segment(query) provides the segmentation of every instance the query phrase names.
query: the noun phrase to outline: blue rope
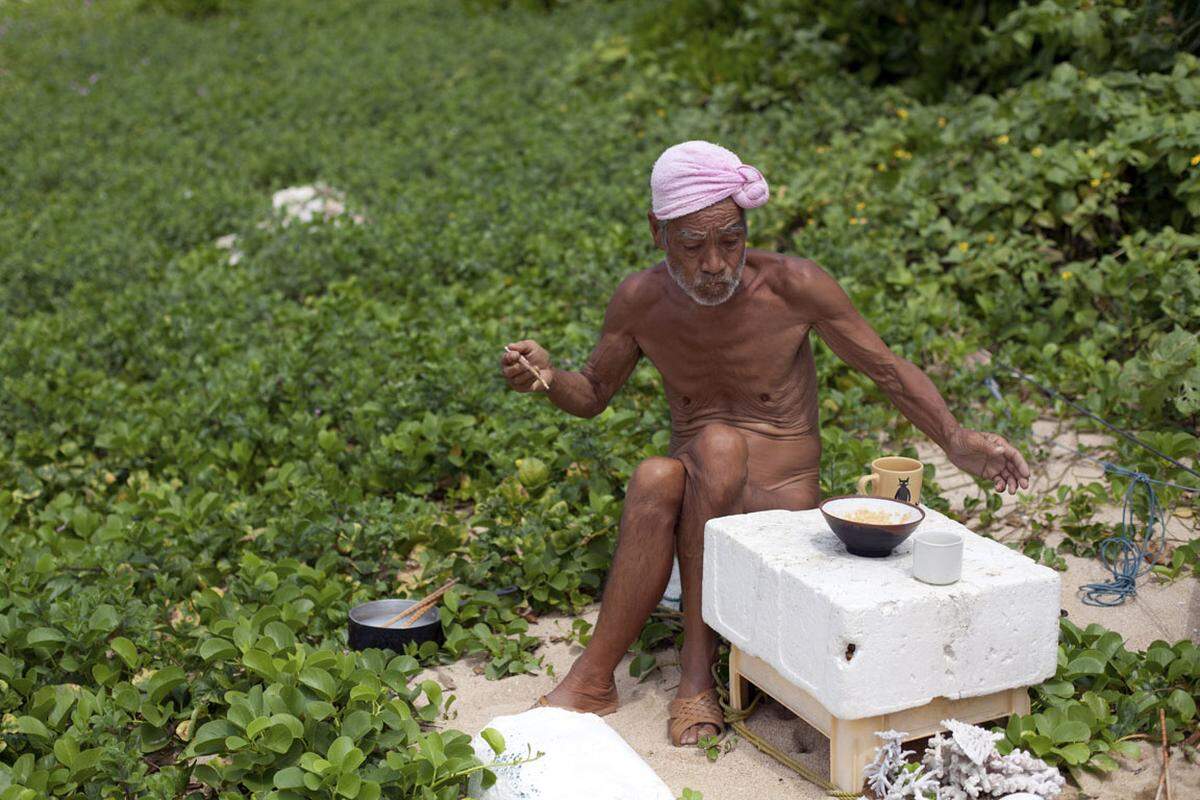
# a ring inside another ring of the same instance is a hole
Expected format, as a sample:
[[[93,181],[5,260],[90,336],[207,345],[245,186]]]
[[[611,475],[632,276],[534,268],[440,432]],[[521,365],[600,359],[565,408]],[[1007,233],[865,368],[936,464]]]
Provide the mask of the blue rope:
[[[1105,472],[1131,478],[1124,495],[1121,534],[1103,539],[1097,547],[1100,562],[1113,576],[1111,581],[1084,584],[1079,589],[1084,592],[1083,603],[1094,606],[1108,607],[1121,605],[1130,597],[1136,596],[1137,579],[1151,570],[1159,555],[1165,551],[1166,543],[1165,529],[1153,483],[1167,485],[1193,492],[1197,489],[1150,478],[1147,474],[1101,459],[1091,458],[1081,450],[1068,448],[1047,437],[1035,436],[1031,432],[1030,437],[1052,444],[1102,466]],[[1137,536],[1135,510],[1132,503],[1135,489],[1139,486],[1144,486],[1148,496],[1147,524],[1143,529],[1141,537]],[[983,382],[990,393],[999,403],[1005,401],[993,376],[986,376]],[[1011,413],[1005,404],[1004,413],[1011,420]],[[1159,535],[1155,541],[1155,529]]]
[[[1097,547],[1101,564],[1114,576],[1110,581],[1085,584],[1079,588],[1085,593],[1082,602],[1095,606],[1117,606],[1136,594],[1136,580],[1149,571],[1166,546],[1165,527],[1159,511],[1157,496],[1148,476],[1142,472],[1125,468],[1107,461],[1101,461],[1107,472],[1131,478],[1124,495],[1121,535],[1103,539]],[[1147,522],[1139,538],[1135,529],[1136,521],[1132,501],[1135,489],[1140,485],[1144,486],[1148,496]]]

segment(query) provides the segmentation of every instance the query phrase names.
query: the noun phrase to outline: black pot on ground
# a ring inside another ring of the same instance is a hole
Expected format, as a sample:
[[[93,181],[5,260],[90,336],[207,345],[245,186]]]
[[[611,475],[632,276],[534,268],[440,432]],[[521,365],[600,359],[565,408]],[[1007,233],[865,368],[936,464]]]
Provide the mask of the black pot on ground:
[[[406,620],[399,621],[390,627],[384,627],[384,623],[419,601],[419,599],[386,599],[367,602],[351,609],[349,616],[349,646],[356,651],[371,648],[390,649],[398,653],[403,653],[405,645],[414,641],[418,646],[425,641],[435,641],[440,646],[445,640],[438,610],[440,603],[434,605],[406,628],[402,626]],[[514,585],[496,591],[495,595],[505,595],[516,591],[518,587]]]
[[[432,607],[406,628],[402,627],[404,619],[389,627],[382,627],[385,622],[416,603],[417,599],[386,599],[368,602],[352,609],[349,614],[349,644],[352,649],[359,650],[370,648],[390,649],[399,653],[403,653],[405,644],[412,642],[420,644],[426,641],[435,641],[440,645],[445,641],[437,606]]]

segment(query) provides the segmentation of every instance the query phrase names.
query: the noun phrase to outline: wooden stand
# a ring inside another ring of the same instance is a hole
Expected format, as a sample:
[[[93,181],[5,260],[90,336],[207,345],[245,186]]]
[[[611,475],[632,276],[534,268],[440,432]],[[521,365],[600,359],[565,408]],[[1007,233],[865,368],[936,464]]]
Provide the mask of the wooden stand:
[[[973,724],[1030,712],[1030,702],[1027,690],[1022,687],[1004,690],[991,694],[954,700],[940,697],[923,706],[871,717],[849,720],[837,719],[812,695],[787,681],[769,664],[731,645],[730,661],[730,704],[735,709],[744,709],[749,703],[749,681],[830,739],[830,781],[845,791],[860,791],[863,782],[862,771],[874,758],[874,751],[880,743],[874,732],[892,729],[907,732],[906,742],[939,733],[942,719],[954,719]]]

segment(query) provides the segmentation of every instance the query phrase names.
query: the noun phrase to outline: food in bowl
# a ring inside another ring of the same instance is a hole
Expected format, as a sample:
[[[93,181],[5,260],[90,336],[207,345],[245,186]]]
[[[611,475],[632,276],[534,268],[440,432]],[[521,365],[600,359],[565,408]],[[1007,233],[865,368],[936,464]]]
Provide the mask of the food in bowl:
[[[924,509],[899,500],[862,495],[849,495],[829,498],[821,503],[819,508],[831,530],[844,544],[850,554],[867,557],[882,557],[890,555],[897,546],[908,538],[925,517]]]
[[[860,508],[840,515],[842,519],[850,521],[884,525],[889,525],[902,524],[904,520],[901,515],[883,511],[878,511],[864,508]]]

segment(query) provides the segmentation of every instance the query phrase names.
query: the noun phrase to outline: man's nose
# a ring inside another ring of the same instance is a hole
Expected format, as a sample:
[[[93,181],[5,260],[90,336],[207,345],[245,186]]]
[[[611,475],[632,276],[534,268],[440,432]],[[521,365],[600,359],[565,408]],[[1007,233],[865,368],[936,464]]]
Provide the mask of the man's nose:
[[[722,274],[725,270],[724,265],[716,254],[710,254],[702,261],[701,266],[702,271],[708,275],[717,275]]]

